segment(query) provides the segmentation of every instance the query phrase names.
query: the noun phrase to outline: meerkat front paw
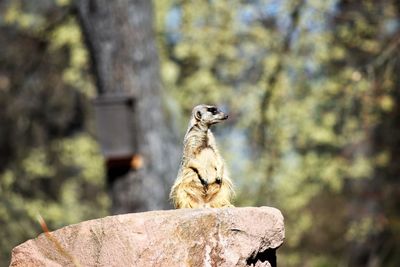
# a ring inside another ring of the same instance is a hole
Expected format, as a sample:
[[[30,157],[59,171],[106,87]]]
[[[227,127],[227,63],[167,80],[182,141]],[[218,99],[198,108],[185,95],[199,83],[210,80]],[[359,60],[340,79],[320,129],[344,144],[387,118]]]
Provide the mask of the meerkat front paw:
[[[206,172],[204,170],[193,167],[190,167],[197,176],[200,183],[204,186],[208,186],[210,180],[207,178],[208,176]]]
[[[208,186],[209,182],[209,180],[204,178],[199,175],[198,177],[200,181],[200,183],[204,186]]]

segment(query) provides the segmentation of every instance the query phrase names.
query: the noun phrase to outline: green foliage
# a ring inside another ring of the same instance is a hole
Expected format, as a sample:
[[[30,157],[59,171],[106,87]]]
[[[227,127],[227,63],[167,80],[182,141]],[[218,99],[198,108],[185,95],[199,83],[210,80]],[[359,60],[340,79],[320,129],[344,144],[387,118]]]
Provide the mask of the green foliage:
[[[85,220],[106,216],[110,205],[105,186],[105,174],[102,159],[97,142],[93,139],[89,97],[96,93],[88,71],[88,57],[76,19],[71,12],[69,1],[30,1],[15,0],[2,3],[0,7],[0,45],[2,49],[0,54],[0,120],[2,125],[0,131],[0,228],[0,266],[6,266],[9,260],[11,249],[21,243],[42,233],[36,215],[41,214],[52,230]]]
[[[400,174],[396,160],[400,155],[389,147],[400,145],[399,138],[388,134],[399,129],[395,122],[399,100],[395,88],[399,86],[400,57],[394,51],[399,49],[398,37],[399,5],[389,0],[377,6],[373,1],[231,1],[155,1],[162,60],[162,74],[169,93],[177,98],[187,118],[191,108],[198,103],[216,103],[226,108],[231,115],[230,123],[222,141],[224,155],[232,170],[232,176],[239,190],[237,205],[272,205],[282,210],[286,219],[287,241],[280,254],[280,264],[287,266],[366,266],[371,257],[362,262],[357,253],[371,255],[378,252],[378,262],[394,265],[400,258],[386,251],[393,251],[398,241],[394,235],[399,233],[395,223],[399,217],[398,208],[388,209],[386,203],[398,203],[388,196],[377,200],[372,194],[386,195]],[[367,244],[373,238],[378,239],[376,247],[369,248]],[[385,123],[389,115],[391,122]]]
[[[40,214],[44,217],[51,228],[58,228],[70,224],[93,218],[105,216],[109,205],[109,201],[104,189],[104,178],[103,161],[99,153],[97,144],[90,136],[84,134],[53,141],[48,148],[36,148],[31,150],[21,162],[21,166],[14,166],[14,168],[5,170],[1,175],[0,184],[0,199],[3,204],[0,209],[2,230],[0,239],[4,257],[8,254],[12,247],[16,245],[15,241],[20,242],[27,238],[36,236],[40,232],[36,216]]]

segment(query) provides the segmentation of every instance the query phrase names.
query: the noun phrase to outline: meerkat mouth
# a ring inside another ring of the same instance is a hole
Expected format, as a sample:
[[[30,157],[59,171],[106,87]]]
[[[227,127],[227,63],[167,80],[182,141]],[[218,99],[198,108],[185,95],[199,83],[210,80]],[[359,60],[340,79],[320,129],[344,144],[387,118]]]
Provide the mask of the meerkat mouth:
[[[227,120],[229,116],[226,114],[221,112],[218,117],[217,117],[215,121],[216,123],[222,121],[226,120],[226,118]]]

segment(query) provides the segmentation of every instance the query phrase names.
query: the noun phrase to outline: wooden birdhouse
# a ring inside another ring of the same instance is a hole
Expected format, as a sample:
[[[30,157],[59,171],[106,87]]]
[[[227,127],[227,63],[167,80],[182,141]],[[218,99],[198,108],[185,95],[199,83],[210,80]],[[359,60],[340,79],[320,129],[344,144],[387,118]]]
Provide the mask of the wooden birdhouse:
[[[97,129],[98,140],[101,146],[101,150],[107,161],[125,161],[132,158],[136,151],[134,115],[134,108],[135,102],[133,97],[124,95],[103,95],[94,100],[95,112],[95,118]]]

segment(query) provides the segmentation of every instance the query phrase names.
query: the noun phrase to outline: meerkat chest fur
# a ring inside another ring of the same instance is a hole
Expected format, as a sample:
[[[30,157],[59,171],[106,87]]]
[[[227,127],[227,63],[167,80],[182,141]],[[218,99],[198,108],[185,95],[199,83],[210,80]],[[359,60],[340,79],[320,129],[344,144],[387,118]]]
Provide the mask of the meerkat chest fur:
[[[185,136],[184,143],[183,157],[186,158],[198,157],[199,155],[210,156],[215,156],[215,143],[213,135],[209,129],[204,130],[197,127],[192,127]]]
[[[191,159],[195,159],[202,168],[204,168],[206,177],[199,177],[202,179],[206,179],[208,183],[213,183],[217,178],[217,172],[219,159],[218,151],[216,146],[214,137],[210,129],[205,130],[194,127],[187,133],[184,144],[183,167],[188,167],[188,164],[190,164]],[[196,169],[197,174],[200,175],[198,170]]]
[[[207,173],[207,177],[212,177],[216,179],[218,178],[217,175],[217,167],[218,169],[217,162],[217,156],[214,150],[210,147],[205,147],[207,148],[202,149],[200,153],[197,155],[197,159],[199,160],[201,164],[203,164],[205,168]],[[209,182],[215,182],[214,179],[210,179]]]

